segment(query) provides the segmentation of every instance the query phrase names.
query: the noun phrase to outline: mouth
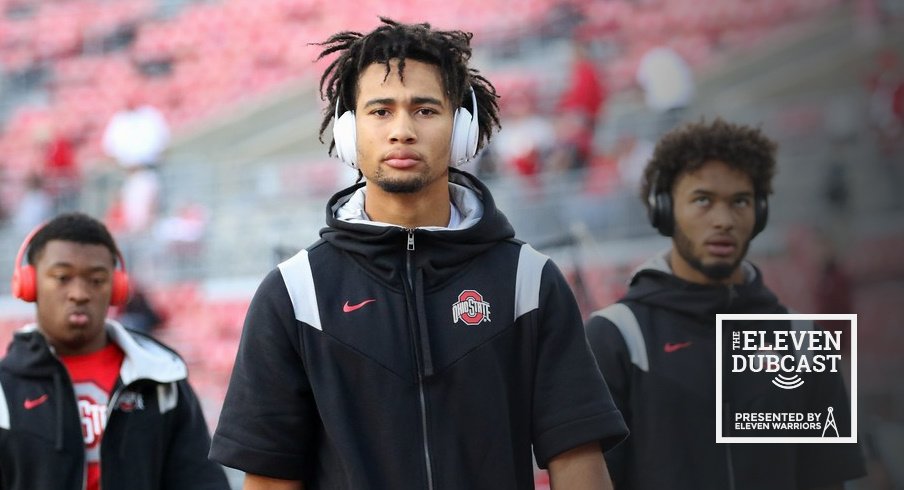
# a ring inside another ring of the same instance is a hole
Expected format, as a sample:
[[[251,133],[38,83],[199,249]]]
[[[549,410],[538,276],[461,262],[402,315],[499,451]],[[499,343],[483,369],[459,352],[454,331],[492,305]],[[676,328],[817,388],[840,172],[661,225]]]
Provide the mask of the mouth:
[[[81,311],[73,311],[68,314],[67,319],[68,323],[73,326],[84,326],[88,324],[90,317],[87,312]]]
[[[717,257],[731,257],[738,249],[736,240],[727,237],[723,238],[721,237],[708,240],[703,244],[708,253]]]
[[[392,168],[399,169],[407,169],[415,166],[422,161],[420,155],[415,152],[408,150],[396,150],[387,154],[383,159],[383,163]]]

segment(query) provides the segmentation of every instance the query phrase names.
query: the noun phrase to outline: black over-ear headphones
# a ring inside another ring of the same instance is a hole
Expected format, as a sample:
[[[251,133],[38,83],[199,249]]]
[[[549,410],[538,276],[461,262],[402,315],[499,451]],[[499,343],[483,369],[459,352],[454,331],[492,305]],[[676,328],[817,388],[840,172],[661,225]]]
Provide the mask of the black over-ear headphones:
[[[666,190],[659,189],[659,175],[657,172],[650,183],[650,192],[648,196],[648,217],[651,224],[661,235],[668,237],[673,235],[675,226],[673,202],[670,189]],[[768,199],[764,194],[756,193],[754,200],[755,221],[751,239],[758,235],[766,226],[768,219]]]

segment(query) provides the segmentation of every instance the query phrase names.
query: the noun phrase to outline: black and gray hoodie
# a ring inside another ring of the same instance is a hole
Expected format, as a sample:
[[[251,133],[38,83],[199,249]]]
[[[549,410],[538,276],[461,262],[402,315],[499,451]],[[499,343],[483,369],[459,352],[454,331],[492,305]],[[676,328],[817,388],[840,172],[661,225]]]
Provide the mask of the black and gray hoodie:
[[[605,455],[616,489],[653,489],[783,490],[815,488],[862,476],[865,472],[859,446],[846,444],[715,444],[716,313],[785,313],[789,312],[764,284],[758,268],[744,261],[745,283],[728,286],[692,284],[673,275],[665,254],[654,257],[634,273],[628,293],[615,305],[590,316],[587,326],[587,336],[613,397],[632,433],[625,442]],[[840,375],[830,382],[821,377],[791,395],[749,386],[731,386],[724,398],[723,411],[758,411],[758,407],[775,405],[777,396],[792,409],[831,399],[836,408],[836,418],[843,433],[842,420],[851,420],[844,384]],[[632,315],[637,320],[633,329],[626,319]],[[776,328],[777,322],[770,322],[771,327],[760,325],[761,329]]]
[[[125,356],[107,409],[107,424],[100,444],[101,486],[104,490],[229,489],[222,467],[206,458],[210,438],[199,403],[187,381],[187,368],[177,354],[149,337],[126,329],[109,319],[106,326],[109,339],[123,349]],[[86,470],[82,425],[72,384],[66,369],[34,324],[17,331],[5,358],[0,361],[0,490],[78,490],[85,488]],[[39,405],[29,404],[25,400],[47,400]]]
[[[321,240],[278,267],[263,281],[249,308],[235,367],[211,451],[212,459],[251,473],[282,479],[302,479],[309,489],[533,489],[532,450],[541,468],[557,453],[597,440],[606,450],[625,437],[626,430],[591,356],[573,295],[554,263],[515,238],[510,224],[496,208],[487,188],[468,174],[452,170],[450,188],[458,227],[408,229],[369,221],[363,211],[363,183],[340,192],[330,200]]]

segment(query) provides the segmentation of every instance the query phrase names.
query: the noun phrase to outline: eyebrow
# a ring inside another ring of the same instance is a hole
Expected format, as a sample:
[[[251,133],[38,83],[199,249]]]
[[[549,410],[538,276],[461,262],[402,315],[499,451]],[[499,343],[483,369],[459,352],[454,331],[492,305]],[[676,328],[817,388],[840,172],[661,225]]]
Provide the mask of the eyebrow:
[[[48,270],[58,269],[60,268],[69,269],[73,269],[76,267],[72,264],[67,262],[56,262],[48,266]],[[103,266],[96,266],[89,269],[87,273],[105,272],[109,272],[109,269]]]
[[[716,192],[703,189],[696,189],[690,193],[693,195],[698,195],[713,196],[718,194]],[[732,197],[744,197],[753,196],[755,192],[749,191],[743,191],[732,194]]]
[[[434,97],[424,96],[420,96],[411,98],[411,103],[414,105],[422,105],[426,104],[431,105],[443,106],[443,101]],[[397,103],[396,99],[390,98],[380,98],[376,99],[372,99],[366,102],[363,107],[365,108],[376,105],[394,105]]]

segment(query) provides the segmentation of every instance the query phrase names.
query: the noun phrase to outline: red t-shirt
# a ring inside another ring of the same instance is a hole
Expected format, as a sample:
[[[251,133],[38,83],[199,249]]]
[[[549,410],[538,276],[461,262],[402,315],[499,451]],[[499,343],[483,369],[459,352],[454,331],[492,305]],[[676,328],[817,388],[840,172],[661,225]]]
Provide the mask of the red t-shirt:
[[[66,367],[72,380],[78,405],[85,445],[87,472],[87,490],[98,490],[100,481],[100,443],[107,420],[107,405],[119,374],[124,355],[119,346],[109,342],[104,348],[93,353],[83,355],[61,356],[61,360]]]

